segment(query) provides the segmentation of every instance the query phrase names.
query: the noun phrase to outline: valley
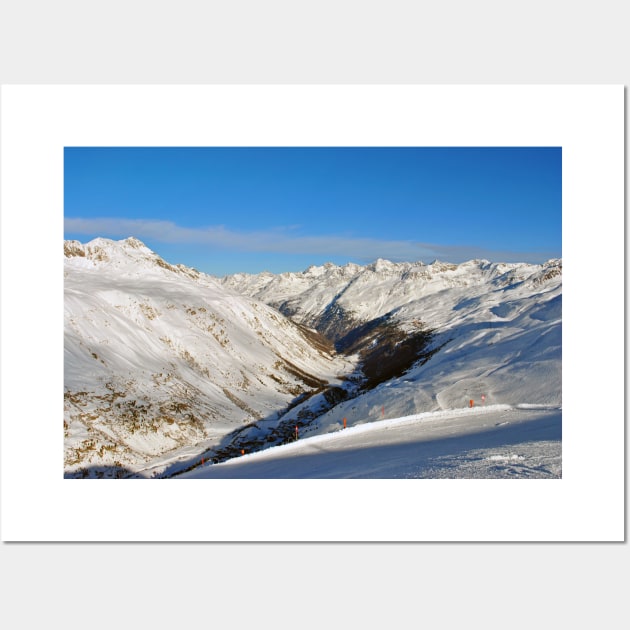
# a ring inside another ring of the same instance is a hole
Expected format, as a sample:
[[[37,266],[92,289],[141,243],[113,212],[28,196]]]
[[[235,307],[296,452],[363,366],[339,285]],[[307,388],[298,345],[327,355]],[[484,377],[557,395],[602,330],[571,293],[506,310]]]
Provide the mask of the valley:
[[[458,265],[389,262],[380,259],[368,266],[327,264],[296,273],[227,276],[219,279],[186,267],[169,264],[134,238],[119,241],[97,239],[87,244],[65,241],[65,477],[179,477],[201,467],[306,438],[338,431],[346,422],[349,427],[414,414],[466,408],[473,401],[491,404],[561,406],[561,260],[553,260],[541,265],[472,261]]]

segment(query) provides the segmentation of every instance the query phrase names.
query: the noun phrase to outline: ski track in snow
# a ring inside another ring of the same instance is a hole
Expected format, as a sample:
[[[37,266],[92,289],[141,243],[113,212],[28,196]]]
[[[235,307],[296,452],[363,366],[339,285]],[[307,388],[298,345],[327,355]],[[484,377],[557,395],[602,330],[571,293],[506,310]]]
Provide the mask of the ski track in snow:
[[[257,479],[302,478],[421,478],[445,479],[468,478],[560,478],[562,473],[561,458],[561,408],[541,405],[491,405],[484,407],[421,413],[401,418],[381,420],[299,440],[293,443],[241,456],[220,464],[205,465],[178,478],[244,478]]]

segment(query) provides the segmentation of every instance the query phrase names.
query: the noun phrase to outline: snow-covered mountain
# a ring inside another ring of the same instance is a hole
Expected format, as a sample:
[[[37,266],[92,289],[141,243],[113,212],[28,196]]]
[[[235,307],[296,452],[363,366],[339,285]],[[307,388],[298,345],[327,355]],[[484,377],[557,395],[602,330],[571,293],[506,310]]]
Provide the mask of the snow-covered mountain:
[[[357,349],[362,359],[361,377],[369,377],[375,366],[391,366],[410,339],[420,339],[400,374],[385,373],[387,378],[362,380],[363,387],[344,384],[350,396],[316,418],[296,443],[272,448],[213,466],[203,465],[183,476],[189,478],[557,478],[562,475],[562,399],[561,340],[562,262],[554,259],[542,265],[492,263],[474,260],[460,265],[441,263],[395,263],[379,260],[365,268],[357,265],[312,267],[301,273],[239,275],[223,278],[223,284],[268,301],[292,317],[331,336],[340,350]],[[297,419],[300,407],[291,412]]]
[[[537,293],[542,294],[561,286],[562,260],[551,260],[542,265],[507,263],[493,263],[483,260],[474,260],[458,265],[438,262],[426,265],[421,262],[399,264],[379,259],[370,265],[362,266],[351,263],[341,267],[328,262],[322,266],[311,266],[305,272],[274,274],[266,272],[259,274],[235,274],[221,279],[223,285],[273,305],[296,321],[327,332],[332,337],[340,337],[356,325],[370,321],[387,314],[395,313],[397,321],[409,320],[419,313],[429,326],[442,327],[456,325],[461,318],[453,317],[453,308],[460,310],[466,307],[461,300],[478,296],[478,306],[485,300],[481,296],[487,296],[484,306],[491,307],[508,298],[527,297]]]
[[[558,258],[540,265],[493,263],[478,259],[457,265],[439,262],[428,265],[420,263],[396,263],[380,260],[364,267],[351,264],[341,267],[330,264],[310,268],[301,273],[238,275],[225,277],[222,283],[275,306],[295,320],[315,328],[334,339],[339,350],[356,350],[372,373],[371,388],[341,403],[318,419],[320,429],[339,427],[344,417],[352,424],[388,417],[406,416],[421,412],[455,408],[482,403],[562,405],[562,262]],[[410,353],[395,374],[386,372],[394,357],[399,358],[406,343]]]
[[[337,377],[353,369],[349,361],[331,351],[330,347],[311,331],[297,325],[258,300],[238,295],[209,276],[182,265],[170,265],[133,237],[119,242],[98,238],[84,245],[76,241],[64,242],[65,335],[64,352],[65,407],[64,411],[65,469],[67,477],[102,471],[110,475],[150,467],[162,457],[175,458],[189,452],[198,453],[220,444],[227,435],[262,418],[273,422],[279,413],[301,395],[338,381]]]
[[[477,260],[457,265],[445,263],[394,263],[380,259],[368,266],[327,264],[299,273],[236,275],[218,279],[184,266],[168,264],[133,237],[120,242],[97,238],[87,244],[65,241],[65,476],[171,476],[291,441],[377,421],[429,413],[439,420],[468,407],[506,405],[511,409],[562,409],[562,262],[554,259],[542,265],[493,263]],[[553,471],[561,470],[556,448]]]

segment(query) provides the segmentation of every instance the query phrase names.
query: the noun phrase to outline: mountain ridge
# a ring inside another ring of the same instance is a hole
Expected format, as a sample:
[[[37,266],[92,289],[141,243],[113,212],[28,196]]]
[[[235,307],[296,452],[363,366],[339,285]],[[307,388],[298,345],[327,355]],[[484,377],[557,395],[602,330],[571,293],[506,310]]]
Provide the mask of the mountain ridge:
[[[486,260],[473,260],[458,264],[439,262],[428,265],[421,263],[383,263],[352,267],[353,273],[340,278],[339,267],[330,265],[291,274],[224,277],[222,283],[265,301],[290,317],[327,335],[336,342],[338,350],[358,351],[364,368],[362,376],[373,386],[358,396],[342,402],[321,416],[318,422],[323,427],[339,427],[344,417],[352,423],[374,420],[385,407],[396,415],[463,407],[483,396],[485,400],[513,405],[528,401],[537,404],[561,405],[562,393],[562,259],[551,259],[542,264],[518,263],[492,263]],[[397,364],[400,368],[391,374],[382,366]],[[397,350],[407,348],[404,362]]]
[[[150,471],[153,476],[167,476],[195,466],[204,458],[219,459],[285,442],[298,426],[302,436],[337,430],[346,418],[351,426],[381,418],[386,407],[389,417],[461,407],[482,396],[492,403],[561,405],[562,260],[557,258],[540,265],[473,260],[457,265],[437,261],[429,265],[378,260],[368,265],[312,265],[302,272],[239,274],[218,278],[179,264],[169,264],[132,236],[123,240],[65,241],[65,401],[64,422],[66,475],[128,476],[130,471]]]
[[[477,259],[458,264],[435,262],[429,265],[419,262],[398,263],[380,259],[368,265],[337,266],[331,263],[317,268],[317,274],[312,266],[305,271],[280,274],[237,274],[220,278],[221,284],[270,304],[296,321],[318,329],[326,315],[326,311],[335,308],[346,318],[354,321],[358,325],[402,308],[413,302],[448,289],[471,287],[471,291],[484,292],[490,287],[500,289],[521,282],[543,285],[547,281],[562,274],[562,259],[553,259],[537,265],[528,263],[492,263],[486,260]],[[426,323],[442,327],[450,315]]]

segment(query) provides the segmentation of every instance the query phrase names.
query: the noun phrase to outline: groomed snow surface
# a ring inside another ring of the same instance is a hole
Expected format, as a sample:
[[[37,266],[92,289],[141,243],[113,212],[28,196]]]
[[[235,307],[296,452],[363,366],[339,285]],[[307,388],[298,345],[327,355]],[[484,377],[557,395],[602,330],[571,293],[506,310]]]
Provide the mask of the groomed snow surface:
[[[205,479],[247,478],[252,479],[295,478],[513,478],[560,478],[562,469],[561,454],[561,408],[526,404],[514,406],[497,404],[488,406],[430,412],[362,424],[330,433],[297,440],[293,443],[242,456],[220,464],[204,465],[178,478]]]

